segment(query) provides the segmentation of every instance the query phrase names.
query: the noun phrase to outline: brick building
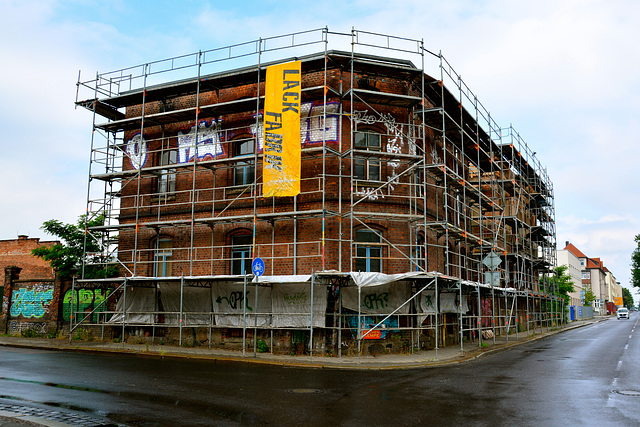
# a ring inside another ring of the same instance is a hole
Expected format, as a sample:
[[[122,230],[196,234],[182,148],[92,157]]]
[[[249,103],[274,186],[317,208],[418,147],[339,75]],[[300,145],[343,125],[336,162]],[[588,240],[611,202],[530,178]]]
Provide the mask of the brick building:
[[[42,246],[48,247],[60,243],[57,241],[42,241],[38,238],[30,238],[25,235],[21,235],[16,239],[0,240],[0,267],[1,283],[4,283],[5,276],[4,269],[8,266],[17,266],[21,268],[20,278],[25,279],[39,279],[44,278],[49,279],[53,279],[55,274],[48,261],[41,259],[30,254],[32,250]]]
[[[48,262],[30,254],[32,250],[44,246],[48,247],[60,243],[56,241],[42,241],[38,238],[30,238],[22,234],[18,239],[0,240],[0,273],[2,277],[0,284],[0,296],[2,300],[0,307],[0,333],[7,333],[18,334],[28,330],[41,334],[45,334],[56,331],[58,326],[58,304],[60,283]]]
[[[107,322],[122,326],[122,334],[169,336],[189,325],[195,341],[212,345],[266,341],[272,350],[290,351],[302,342],[305,351],[360,352],[363,339],[381,340],[392,350],[459,343],[461,336],[480,336],[478,328],[487,327],[506,333],[535,310],[538,320],[552,322],[557,313],[542,313],[545,299],[551,299],[540,279],[555,265],[555,231],[552,184],[538,160],[513,128],[500,128],[443,57],[426,50],[421,42],[357,31],[345,36],[322,29],[247,43],[105,74],[78,84],[88,95],[76,103],[95,112],[94,127],[104,139],[92,139],[90,195],[102,188],[102,195],[88,200],[89,213],[106,217],[105,225],[89,231],[103,243],[105,254],[120,266],[120,278],[100,281],[79,280],[78,287],[112,286],[113,310]],[[265,197],[265,127],[273,126],[265,116],[266,73],[270,66],[300,60],[301,91],[295,98],[300,118],[300,193],[294,196]],[[327,50],[332,38],[351,41],[352,51]],[[255,278],[250,267],[256,257],[264,262],[264,275]],[[513,309],[515,299],[522,299],[519,312]],[[308,54],[315,44],[325,51]],[[282,59],[283,51],[292,53],[294,59]],[[430,75],[425,61],[435,64]]]

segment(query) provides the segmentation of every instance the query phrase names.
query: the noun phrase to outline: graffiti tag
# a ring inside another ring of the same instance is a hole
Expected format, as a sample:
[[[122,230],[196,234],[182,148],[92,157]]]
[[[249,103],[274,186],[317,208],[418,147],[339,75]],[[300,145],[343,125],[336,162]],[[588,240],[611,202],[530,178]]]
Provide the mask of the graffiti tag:
[[[339,137],[339,118],[337,114],[339,107],[338,103],[329,102],[326,106],[326,121],[325,118],[325,111],[323,105],[316,105],[312,102],[301,103],[300,121],[301,131],[301,146],[307,145],[320,144],[324,141],[329,142],[337,142]],[[258,144],[258,152],[263,152],[263,147],[264,127],[261,113],[258,117],[258,124],[253,123],[250,127],[250,131],[253,136],[257,138]]]
[[[366,308],[371,309],[384,309],[388,304],[388,299],[389,295],[387,291],[382,293],[375,293],[369,294],[364,297],[363,303]]]
[[[46,323],[42,322],[43,323],[37,322],[26,322],[11,321],[9,324],[9,333],[12,335],[16,335],[21,333],[27,330],[32,330],[38,334],[46,334]]]
[[[97,321],[99,316],[99,312],[106,311],[107,307],[103,303],[111,293],[111,290],[94,289],[78,289],[73,295],[71,290],[67,291],[63,299],[63,318],[66,322],[70,320],[72,309],[72,300],[75,307],[75,311],[84,312],[87,310],[95,309],[93,317],[93,321]]]
[[[376,200],[385,198],[384,194],[381,188],[360,187],[355,191],[354,195],[361,197],[365,197],[369,200]]]
[[[307,294],[303,292],[299,292],[292,295],[286,294],[283,295],[284,301],[288,304],[297,305],[306,304],[307,300]]]
[[[35,289],[28,289],[25,288],[14,290],[12,296],[12,303],[10,311],[12,317],[22,316],[28,318],[39,318],[44,316],[44,314],[48,312],[51,301],[53,297],[53,290],[50,288],[46,290],[39,291]]]
[[[126,152],[129,158],[132,167],[137,170],[144,166],[147,160],[148,154],[148,144],[145,138],[139,132],[129,139],[126,145]]]
[[[246,309],[253,312],[253,308],[249,306],[248,302],[248,298],[251,291],[247,291],[245,298],[241,291],[230,292],[229,297],[224,296],[220,296],[216,299],[216,303],[221,304],[223,300],[234,310],[243,308],[243,301],[247,300]]]
[[[188,132],[179,132],[177,137],[178,141],[178,163],[186,163],[196,158],[200,160],[208,158],[213,159],[220,155],[224,154],[219,133],[220,121],[213,119],[209,122],[205,121],[200,122],[196,131],[196,127],[192,126]]]

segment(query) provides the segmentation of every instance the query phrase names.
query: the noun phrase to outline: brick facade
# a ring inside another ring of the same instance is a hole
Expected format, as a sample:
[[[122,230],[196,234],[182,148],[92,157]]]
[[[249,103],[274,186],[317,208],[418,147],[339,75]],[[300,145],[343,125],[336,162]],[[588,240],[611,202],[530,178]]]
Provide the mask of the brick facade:
[[[211,305],[194,311],[212,311],[225,300],[234,311],[246,296],[237,288],[254,256],[265,260],[265,276],[295,276],[322,272],[324,312],[320,313],[322,336],[334,350],[340,346],[337,334],[345,328],[354,334],[353,306],[340,316],[340,286],[353,286],[345,273],[363,272],[396,274],[420,271],[425,275],[412,284],[401,283],[389,293],[416,292],[427,281],[448,283],[439,289],[450,298],[460,282],[487,283],[483,261],[489,254],[501,260],[496,285],[527,291],[539,290],[539,277],[552,263],[546,254],[556,238],[552,214],[544,212],[553,200],[551,182],[531,166],[529,150],[515,142],[506,143],[507,130],[498,139],[476,122],[485,111],[468,111],[457,97],[466,87],[452,91],[407,60],[332,51],[301,57],[300,142],[302,150],[300,194],[294,197],[263,197],[263,124],[266,66],[261,64],[118,93],[99,101],[91,99],[78,104],[95,109],[109,121],[93,124],[106,138],[103,149],[96,143],[91,159],[98,165],[107,165],[104,172],[92,170],[91,180],[107,186],[104,203],[95,203],[95,214],[107,214],[109,225],[91,230],[116,246],[122,283],[141,288],[135,295],[157,313],[164,303],[173,304],[168,296],[176,287],[209,288]],[[438,338],[438,322],[446,323],[448,339],[457,340],[462,321],[450,311],[434,317],[420,312],[423,308],[406,305],[406,314],[397,318],[395,328],[430,329],[423,338],[433,345]],[[206,320],[219,328],[208,339],[222,344],[237,336],[232,319]],[[493,303],[485,293],[481,306],[472,302],[468,309],[488,325]],[[282,297],[274,285],[267,312],[276,319],[270,303],[301,300],[304,292]],[[172,314],[164,314],[141,323],[165,326]],[[274,338],[294,345],[294,336],[284,329]],[[481,298],[480,286],[457,298]],[[381,315],[392,309],[377,295]],[[406,338],[403,331],[393,337],[395,344]],[[309,327],[290,320],[286,327]],[[98,285],[89,281],[80,282],[88,289]],[[218,306],[217,317],[228,307]]]
[[[40,258],[30,255],[32,250],[42,246],[48,247],[60,242],[54,241],[42,241],[38,238],[30,238],[26,236],[19,236],[19,239],[4,240],[0,240],[0,279],[4,284],[5,267],[10,266],[17,266],[21,268],[20,275],[22,279],[53,279],[55,275],[48,262]]]

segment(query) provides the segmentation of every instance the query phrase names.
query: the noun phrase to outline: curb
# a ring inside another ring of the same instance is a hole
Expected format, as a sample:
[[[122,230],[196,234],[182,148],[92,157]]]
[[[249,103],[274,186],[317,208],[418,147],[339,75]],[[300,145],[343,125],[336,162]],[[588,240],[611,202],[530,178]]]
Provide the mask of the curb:
[[[477,348],[445,359],[428,361],[410,361],[399,363],[395,361],[373,360],[359,361],[355,355],[353,360],[331,363],[324,363],[320,360],[322,356],[318,356],[318,362],[310,361],[279,360],[271,358],[264,358],[258,359],[253,357],[229,355],[165,352],[122,348],[104,348],[79,345],[80,346],[46,344],[41,342],[29,343],[30,338],[25,338],[20,342],[3,342],[0,336],[0,345],[9,347],[22,348],[37,348],[58,351],[86,353],[116,354],[126,354],[141,357],[160,358],[209,360],[215,362],[256,364],[289,367],[321,369],[364,370],[401,370],[439,367],[464,363],[489,355],[508,350],[516,346],[531,342],[573,329],[593,324],[609,318],[602,318],[574,325],[570,324],[561,329],[546,332],[503,344],[499,344],[492,348]]]

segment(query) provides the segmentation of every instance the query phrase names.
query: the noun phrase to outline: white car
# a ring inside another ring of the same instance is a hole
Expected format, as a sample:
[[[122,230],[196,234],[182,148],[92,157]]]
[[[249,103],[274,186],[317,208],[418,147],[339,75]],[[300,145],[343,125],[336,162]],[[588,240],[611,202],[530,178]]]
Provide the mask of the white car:
[[[629,312],[627,308],[622,307],[618,309],[616,314],[617,318],[617,319],[626,318],[624,319],[629,319]]]

